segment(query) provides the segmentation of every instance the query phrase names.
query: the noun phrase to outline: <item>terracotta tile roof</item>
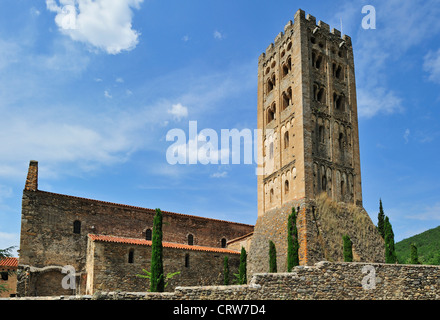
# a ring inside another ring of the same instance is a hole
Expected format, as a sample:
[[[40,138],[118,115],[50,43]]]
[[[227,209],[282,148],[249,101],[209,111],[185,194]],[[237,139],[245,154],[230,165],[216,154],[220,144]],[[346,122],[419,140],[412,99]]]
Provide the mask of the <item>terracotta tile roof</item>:
[[[4,258],[0,260],[0,267],[18,267],[18,258],[14,258],[12,257],[10,258]]]
[[[134,238],[117,237],[115,236],[104,235],[88,234],[89,238],[93,241],[98,241],[119,243],[150,246],[152,245],[152,241]],[[213,252],[222,253],[237,254],[241,253],[234,250],[223,248],[208,247],[191,245],[181,244],[177,243],[163,242],[163,247],[168,248],[172,248],[185,250],[200,251]]]
[[[245,239],[252,236],[253,234],[253,232],[251,232],[249,233],[244,235],[230,240],[226,243],[229,244]]]
[[[147,208],[141,207],[128,205],[110,202],[80,197],[55,193],[39,190],[36,191],[36,192],[62,197],[96,203],[107,205],[109,205],[126,208],[146,211],[153,212],[156,210],[154,209]],[[246,224],[244,223],[234,222],[223,220],[192,215],[172,212],[161,210],[163,214],[174,215],[204,220],[208,220],[232,224],[254,227],[254,225]]]

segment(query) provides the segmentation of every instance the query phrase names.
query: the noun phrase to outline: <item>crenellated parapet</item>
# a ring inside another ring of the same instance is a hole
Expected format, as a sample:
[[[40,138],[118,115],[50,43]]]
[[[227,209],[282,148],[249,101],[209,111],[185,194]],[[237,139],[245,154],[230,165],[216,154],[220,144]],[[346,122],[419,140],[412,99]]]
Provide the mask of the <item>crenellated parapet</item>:
[[[351,47],[352,45],[351,37],[347,35],[342,35],[341,31],[335,28],[330,28],[330,25],[320,20],[317,23],[315,17],[309,14],[306,15],[303,10],[299,9],[294,16],[294,21],[290,20],[284,27],[284,31],[279,33],[274,40],[259,57],[259,63],[267,61],[267,58],[271,58],[277,51],[281,44],[290,38],[294,32],[295,26],[302,23],[308,28],[312,38],[315,36],[325,37],[329,41],[336,45],[337,47],[341,48],[344,46]]]

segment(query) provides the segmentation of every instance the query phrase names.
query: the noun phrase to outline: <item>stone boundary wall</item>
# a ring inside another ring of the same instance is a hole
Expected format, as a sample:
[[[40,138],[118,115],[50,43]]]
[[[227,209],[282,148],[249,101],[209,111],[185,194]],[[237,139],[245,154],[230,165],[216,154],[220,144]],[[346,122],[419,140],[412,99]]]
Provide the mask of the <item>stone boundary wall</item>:
[[[427,300],[440,299],[440,266],[386,264],[374,263],[332,263],[324,261],[311,266],[299,266],[289,273],[262,273],[253,275],[248,285],[215,286],[195,287],[177,287],[174,292],[165,293],[127,292],[103,292],[85,296],[71,296],[32,298],[10,298],[11,300],[30,299],[60,300],[297,300],[406,300]]]

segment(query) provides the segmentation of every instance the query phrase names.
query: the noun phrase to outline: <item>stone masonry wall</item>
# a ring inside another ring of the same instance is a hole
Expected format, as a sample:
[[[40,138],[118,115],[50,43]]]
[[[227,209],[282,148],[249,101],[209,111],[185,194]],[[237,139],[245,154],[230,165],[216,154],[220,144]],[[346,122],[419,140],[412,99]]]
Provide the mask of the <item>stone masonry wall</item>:
[[[278,272],[287,272],[287,220],[293,207],[297,208],[297,223],[300,265],[311,265],[324,260],[335,262],[343,261],[343,250],[342,235],[348,235],[353,243],[354,262],[384,262],[384,242],[378,233],[367,212],[361,207],[340,202],[336,202],[322,194],[317,200],[300,200],[287,203],[280,208],[270,210],[258,218],[253,235],[248,256],[248,274],[269,272],[269,240],[274,241],[277,252],[277,262]]]
[[[267,273],[255,274],[248,285],[189,287],[177,287],[174,292],[158,293],[136,292],[99,292],[94,295],[65,297],[52,297],[51,299],[91,300],[95,299],[124,300],[298,300],[421,300],[440,300],[440,266],[384,264],[376,263],[332,263],[323,261],[311,266],[299,266],[289,273]],[[21,298],[11,298],[12,300]]]
[[[151,260],[151,246],[126,244],[122,243],[112,243],[96,241],[89,241],[87,265],[88,276],[87,287],[87,294],[92,294],[96,292],[109,291],[149,291],[149,280],[137,277],[136,274],[143,274],[142,269],[150,270]],[[228,255],[229,268],[230,272],[229,276],[231,283],[234,278],[233,274],[238,272],[239,254],[225,253],[204,251],[186,250],[163,247],[164,274],[180,271],[180,274],[174,276],[169,282],[166,291],[172,291],[177,286],[223,285],[223,258]],[[133,250],[133,263],[128,262],[129,250]]]
[[[22,217],[19,264],[36,267],[72,265],[79,272],[84,271],[86,262],[87,234],[91,233],[145,239],[145,231],[153,226],[154,210],[87,199],[41,191],[32,191],[24,190],[22,204]],[[253,231],[253,226],[249,225],[168,212],[163,211],[163,241],[186,244],[188,235],[192,233],[194,240],[193,245],[213,247],[221,247],[221,239],[230,240]],[[81,222],[81,230],[79,234],[73,233],[73,223],[77,220]]]

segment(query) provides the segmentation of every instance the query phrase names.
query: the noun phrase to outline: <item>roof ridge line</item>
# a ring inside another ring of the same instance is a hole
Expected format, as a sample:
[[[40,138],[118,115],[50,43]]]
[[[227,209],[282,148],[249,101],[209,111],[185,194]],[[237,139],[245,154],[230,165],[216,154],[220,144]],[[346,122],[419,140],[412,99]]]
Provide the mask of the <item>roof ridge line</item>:
[[[109,235],[93,234],[88,234],[88,237],[93,241],[113,242],[118,243],[125,243],[135,245],[143,245],[152,246],[152,242],[153,241],[139,238],[130,238],[126,237]],[[226,248],[221,248],[211,247],[192,245],[170,242],[162,242],[163,247],[179,249],[185,249],[195,251],[205,251],[212,252],[225,253],[240,254],[238,251]]]
[[[154,209],[148,208],[130,205],[112,202],[82,197],[63,194],[46,191],[40,190],[34,191],[49,194],[77,199],[96,202],[104,204],[117,206],[138,209],[152,211],[156,210]],[[162,213],[190,217],[205,220],[209,220],[221,222],[232,224],[250,226],[254,227],[254,225],[237,222],[205,217],[193,215],[188,214],[165,211],[161,209]]]

